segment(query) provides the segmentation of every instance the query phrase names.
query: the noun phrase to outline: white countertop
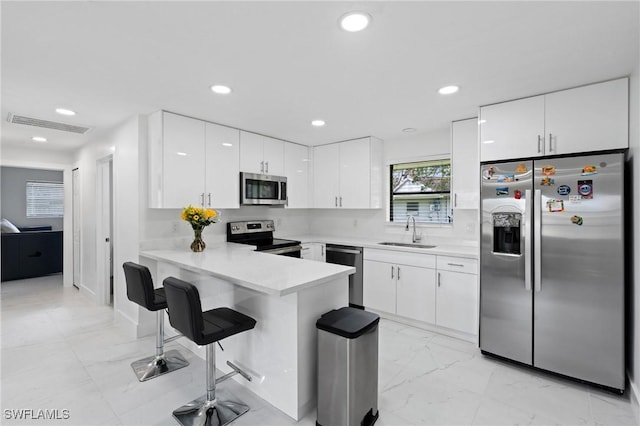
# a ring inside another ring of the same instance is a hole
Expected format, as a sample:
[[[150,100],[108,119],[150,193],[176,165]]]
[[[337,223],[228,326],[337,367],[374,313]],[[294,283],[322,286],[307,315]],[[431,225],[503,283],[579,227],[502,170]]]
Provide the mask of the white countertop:
[[[342,237],[315,235],[282,235],[283,238],[287,238],[299,240],[303,243],[312,243],[310,242],[348,245],[369,248],[435,255],[448,256],[452,256],[475,259],[479,259],[478,247],[474,245],[438,244],[433,248],[428,249],[416,247],[394,246],[381,245],[380,242],[385,241],[394,241],[392,240],[383,238],[373,239],[368,239],[353,237]],[[431,244],[428,242],[420,242],[416,244]]]
[[[140,252],[140,256],[168,263],[194,272],[219,278],[234,284],[263,293],[278,296],[283,296],[342,277],[347,277],[355,272],[355,268],[265,253],[255,252],[255,246],[231,243],[220,243],[209,245],[202,253],[193,253],[188,249],[148,250]]]

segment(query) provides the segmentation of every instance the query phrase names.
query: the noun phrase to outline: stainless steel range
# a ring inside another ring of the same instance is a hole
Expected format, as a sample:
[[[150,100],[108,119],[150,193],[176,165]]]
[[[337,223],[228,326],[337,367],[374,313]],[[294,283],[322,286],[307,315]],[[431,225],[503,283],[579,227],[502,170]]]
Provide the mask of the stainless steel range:
[[[237,243],[252,245],[256,246],[256,251],[281,255],[299,258],[301,257],[301,242],[299,241],[276,238],[272,237],[275,229],[273,220],[255,220],[253,221],[240,221],[227,223],[227,241]]]

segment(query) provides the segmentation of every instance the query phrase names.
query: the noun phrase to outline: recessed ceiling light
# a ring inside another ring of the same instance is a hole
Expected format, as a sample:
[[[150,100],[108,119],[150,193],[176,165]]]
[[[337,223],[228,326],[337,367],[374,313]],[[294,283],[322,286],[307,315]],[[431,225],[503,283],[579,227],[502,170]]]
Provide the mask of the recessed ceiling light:
[[[73,111],[68,109],[62,108],[56,108],[55,112],[61,115],[72,116],[76,115],[76,112]]]
[[[480,119],[478,122],[479,125],[486,123],[486,120],[484,119]]]
[[[217,94],[228,94],[232,91],[230,87],[222,85],[214,85],[210,87],[212,91]]]
[[[325,121],[321,120],[317,119],[319,120],[314,120],[310,123],[314,126],[317,127],[321,127],[325,125],[326,124]]]
[[[222,143],[222,146],[228,147],[232,147],[233,145],[232,143],[224,142],[226,143]]]
[[[408,133],[412,133],[416,132],[416,129],[414,128],[406,128],[402,129],[403,132]]]
[[[341,17],[339,21],[341,28],[349,32],[356,32],[361,31],[368,27],[372,17],[368,14],[363,12],[349,12]]]
[[[491,144],[495,142],[494,140],[486,140],[482,142],[485,144]]]
[[[177,152],[175,153],[179,156],[187,156],[187,153],[183,152]]]
[[[459,88],[458,86],[452,85],[450,86],[446,86],[439,89],[438,92],[443,95],[453,94],[454,93],[458,92]]]
[[[35,136],[31,138],[33,139],[32,140],[36,142],[47,142],[47,139],[45,137]]]

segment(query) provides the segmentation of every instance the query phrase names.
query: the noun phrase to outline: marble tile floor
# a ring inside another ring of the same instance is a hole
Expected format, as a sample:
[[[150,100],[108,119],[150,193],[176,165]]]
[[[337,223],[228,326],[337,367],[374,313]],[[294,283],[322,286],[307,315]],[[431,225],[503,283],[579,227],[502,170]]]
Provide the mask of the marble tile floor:
[[[73,288],[62,288],[60,276],[1,283],[1,378],[2,424],[105,425],[173,425],[172,410],[204,393],[204,361],[173,341],[167,349],[177,348],[190,360],[191,366],[144,383],[138,382],[129,365],[133,361],[154,353],[154,336],[133,340],[114,321],[112,307],[97,306]],[[408,425],[639,425],[628,396],[619,397],[589,386],[560,379],[482,356],[472,344],[383,319],[380,325],[379,426]],[[232,381],[226,381],[219,388],[245,401],[252,410],[237,420],[234,425],[292,425],[294,421],[269,404]],[[17,409],[57,409],[61,418],[67,409],[69,419],[27,421],[10,418],[11,410]],[[316,415],[314,411],[297,424],[315,426]]]

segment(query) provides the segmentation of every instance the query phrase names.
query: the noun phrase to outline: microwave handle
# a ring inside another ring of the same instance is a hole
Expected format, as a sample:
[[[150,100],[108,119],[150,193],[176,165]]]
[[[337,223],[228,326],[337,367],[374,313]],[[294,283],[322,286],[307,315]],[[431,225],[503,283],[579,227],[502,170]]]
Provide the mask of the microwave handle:
[[[287,182],[279,182],[279,187],[278,185],[279,191],[278,196],[278,200],[286,201],[287,197],[287,190],[286,185],[287,187]]]

